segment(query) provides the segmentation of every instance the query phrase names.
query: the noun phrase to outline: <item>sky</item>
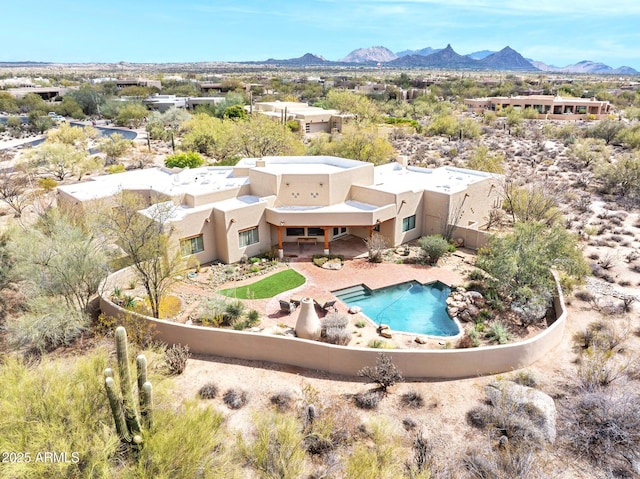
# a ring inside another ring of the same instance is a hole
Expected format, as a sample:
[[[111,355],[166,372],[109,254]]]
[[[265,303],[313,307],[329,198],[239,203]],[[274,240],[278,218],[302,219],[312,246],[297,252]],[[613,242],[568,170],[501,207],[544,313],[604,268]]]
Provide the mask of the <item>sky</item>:
[[[564,66],[586,60],[601,62],[613,67],[628,66],[640,71],[640,0],[275,0],[15,0],[3,0],[0,4],[0,61],[85,62],[127,62],[140,63],[265,60],[269,58],[286,59],[312,53],[330,60],[339,60],[357,48],[384,46],[395,52],[410,49],[443,48],[449,43],[460,55],[482,50],[498,51],[508,45],[527,58],[558,66]]]

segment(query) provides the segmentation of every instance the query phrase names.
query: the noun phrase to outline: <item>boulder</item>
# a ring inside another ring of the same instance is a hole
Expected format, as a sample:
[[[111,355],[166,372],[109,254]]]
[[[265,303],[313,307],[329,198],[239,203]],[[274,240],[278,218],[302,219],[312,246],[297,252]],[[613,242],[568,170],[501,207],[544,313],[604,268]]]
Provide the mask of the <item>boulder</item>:
[[[528,416],[531,420],[539,429],[543,436],[549,443],[553,443],[556,438],[556,407],[553,399],[545,393],[539,390],[533,388],[520,385],[511,381],[499,381],[486,385],[485,392],[490,402],[493,406],[499,406],[516,414],[522,414]]]
[[[423,338],[418,336],[413,340],[418,344],[426,344],[426,340]]]
[[[472,319],[474,319],[478,317],[480,313],[480,311],[475,305],[471,304],[470,304],[466,307],[465,311],[466,310]]]
[[[473,319],[467,310],[464,310],[458,314],[458,317],[461,321],[466,322],[471,322]]]
[[[352,314],[356,314],[362,311],[362,308],[358,306],[352,306],[348,309],[348,313]]]
[[[392,334],[390,333],[388,329],[383,330],[379,331],[379,335],[384,338],[389,339],[393,338],[392,337]]]

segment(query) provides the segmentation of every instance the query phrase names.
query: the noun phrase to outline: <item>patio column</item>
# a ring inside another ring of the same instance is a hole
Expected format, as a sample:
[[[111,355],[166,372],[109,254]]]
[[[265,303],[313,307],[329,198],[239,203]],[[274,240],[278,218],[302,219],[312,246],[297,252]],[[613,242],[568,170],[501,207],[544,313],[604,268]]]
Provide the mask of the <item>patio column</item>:
[[[283,248],[282,235],[282,228],[281,226],[277,226],[278,244],[278,258],[282,260],[284,256]]]
[[[330,253],[329,250],[329,227],[323,227],[324,233],[324,249],[323,254],[327,255]]]

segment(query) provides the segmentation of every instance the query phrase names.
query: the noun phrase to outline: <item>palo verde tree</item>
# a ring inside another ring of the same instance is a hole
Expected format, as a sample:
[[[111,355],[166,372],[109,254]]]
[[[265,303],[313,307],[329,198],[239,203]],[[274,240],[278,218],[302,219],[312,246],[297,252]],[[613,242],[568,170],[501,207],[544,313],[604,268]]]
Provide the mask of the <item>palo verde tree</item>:
[[[103,244],[91,230],[71,215],[56,209],[50,209],[38,219],[36,223],[27,229],[16,231],[12,238],[12,250],[19,266],[20,272],[33,296],[47,297],[51,300],[63,299],[68,309],[84,313],[88,310],[91,297],[96,293],[100,284],[107,275],[106,258],[103,252]]]
[[[105,224],[107,233],[128,257],[135,272],[146,291],[153,316],[158,319],[161,301],[177,278],[184,270],[184,262],[176,245],[173,244],[172,231],[170,223],[175,207],[171,201],[154,203],[149,206],[145,204],[141,196],[131,192],[123,191],[117,199],[117,206],[107,213]]]
[[[497,289],[503,298],[525,305],[545,303],[552,295],[554,284],[550,271],[551,267],[569,276],[580,279],[587,275],[588,269],[583,257],[577,238],[562,225],[557,224],[550,227],[541,222],[520,222],[515,224],[513,232],[508,234],[491,236],[487,246],[479,251],[476,266],[488,272],[494,280]]]

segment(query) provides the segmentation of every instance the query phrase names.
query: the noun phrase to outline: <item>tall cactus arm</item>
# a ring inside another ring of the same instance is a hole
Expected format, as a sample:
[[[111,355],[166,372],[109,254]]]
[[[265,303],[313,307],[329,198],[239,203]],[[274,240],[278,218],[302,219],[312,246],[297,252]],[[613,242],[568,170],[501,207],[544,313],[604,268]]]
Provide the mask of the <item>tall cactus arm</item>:
[[[129,432],[122,407],[122,404],[117,393],[115,383],[112,377],[105,377],[105,387],[117,432],[122,441],[126,442],[130,442],[132,438]]]

